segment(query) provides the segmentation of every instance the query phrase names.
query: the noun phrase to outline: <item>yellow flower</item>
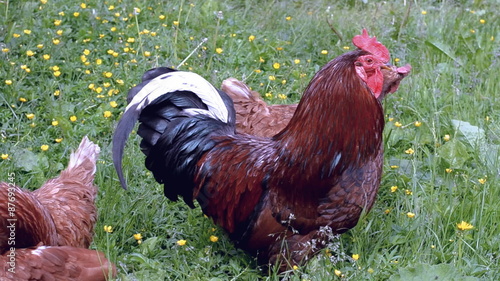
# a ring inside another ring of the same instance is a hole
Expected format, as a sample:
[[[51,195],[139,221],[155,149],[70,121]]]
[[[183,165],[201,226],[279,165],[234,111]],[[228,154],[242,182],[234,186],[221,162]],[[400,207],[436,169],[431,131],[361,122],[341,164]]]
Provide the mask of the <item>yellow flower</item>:
[[[399,122],[397,121],[393,124],[397,127],[401,127],[403,125]]]
[[[26,98],[22,97],[21,98],[20,96],[19,101],[24,102],[28,101],[27,100]]]
[[[392,211],[390,209],[386,209],[384,212],[384,214],[388,214]]]
[[[150,57],[151,56],[151,52],[147,51],[145,51],[144,54],[145,57]]]
[[[273,64],[273,68],[275,69],[279,69],[280,67],[280,63],[276,62],[274,63]]]
[[[55,26],[59,26],[62,22],[62,20],[55,20],[54,23]]]
[[[450,135],[448,134],[446,134],[443,138],[444,141],[449,141],[450,139]]]
[[[264,63],[266,61],[261,57],[259,57],[259,61],[260,63]]]
[[[39,1],[43,4],[45,4],[49,1],[45,0],[41,0]]]
[[[188,241],[181,239],[183,240],[178,240],[176,243],[180,246],[184,246],[187,242]]]
[[[71,117],[69,118],[71,122],[73,122],[77,121],[77,117],[75,115],[71,115],[73,116],[69,116]]]
[[[405,191],[406,195],[412,195],[413,193],[411,190],[407,189]]]
[[[484,19],[480,19],[480,23],[483,24],[485,24],[486,21]]]
[[[63,34],[63,30],[57,30],[56,33],[57,35],[61,36]]]
[[[287,16],[285,19],[288,21],[289,21],[293,18],[291,16]]]
[[[90,54],[90,50],[86,49],[84,49],[83,54],[85,55],[89,55]]]
[[[328,51],[327,50],[323,50],[322,49],[321,54],[326,55],[328,54]]]
[[[400,61],[400,59],[399,58],[395,58],[394,61],[396,63]]]
[[[31,34],[31,30],[27,29],[26,29],[22,31],[24,32],[24,33],[28,35]]]
[[[142,235],[140,234],[142,233],[137,233],[133,235],[133,236],[135,240],[139,240],[143,239]]]
[[[254,35],[250,35],[248,38],[248,41],[251,42],[255,40],[255,36]]]
[[[58,77],[62,74],[61,73],[60,71],[56,71],[52,74],[56,77]]]
[[[117,79],[116,82],[117,83],[121,85],[125,84],[123,83],[125,82],[121,79]]]
[[[33,51],[29,50],[27,52],[26,50],[26,55],[30,57],[35,55],[35,53]]]
[[[446,174],[447,173],[451,173],[453,170],[450,168],[446,168],[448,169],[445,169]]]
[[[343,49],[345,50],[349,50],[351,48],[348,46],[344,46]]]
[[[55,142],[58,143],[62,142],[63,138],[57,138],[56,137]]]
[[[111,73],[113,72],[105,72],[103,73],[104,77],[109,78],[111,78],[113,74]]]
[[[175,26],[179,26],[179,21],[173,21],[173,25]]]
[[[55,96],[59,96],[60,94],[60,90],[56,90],[53,94]]]
[[[406,154],[411,154],[409,155],[414,154],[414,150],[411,148],[410,148],[406,150],[405,151]]]
[[[373,274],[374,273],[374,269],[372,268],[368,268],[367,271],[368,273]]]
[[[359,258],[360,257],[359,254],[353,254],[352,257],[356,262]]]
[[[109,103],[111,107],[116,108],[118,105],[116,101],[112,101]]]
[[[43,57],[43,59],[48,60],[52,57],[48,54],[44,54]]]
[[[2,52],[5,53],[9,52],[11,50],[8,48],[2,48]]]
[[[87,7],[86,3],[81,3],[80,6],[82,9],[86,9]]]
[[[409,212],[406,214],[408,218],[414,218],[415,217],[415,213]]]
[[[294,62],[295,64],[299,64],[301,62],[300,59],[295,59]]]
[[[419,127],[423,124],[419,121],[415,121],[414,124],[416,127]]]
[[[60,40],[58,39],[54,39],[52,40],[54,45],[58,45],[60,42]]]
[[[268,80],[275,81],[276,79],[277,78],[273,75],[270,75],[268,78],[270,79]]]
[[[78,12],[74,12],[73,15],[75,17],[79,17],[80,13]]]
[[[473,225],[468,223],[464,221],[461,221],[461,222],[457,224],[457,228],[462,231],[469,230],[473,229],[474,227]]]
[[[391,188],[390,188],[392,193],[396,192],[398,188],[398,186],[391,186]]]
[[[259,73],[263,72],[259,69],[254,70],[255,73]]]
[[[217,242],[219,238],[217,236],[211,235],[209,239],[210,239],[210,241],[215,243],[216,242]]]
[[[276,50],[278,51],[282,51],[283,49],[283,47],[277,47]]]
[[[421,12],[422,15],[426,15],[427,13],[427,11],[423,10]]]
[[[334,273],[335,275],[339,277],[343,274],[342,273],[340,270],[336,269],[335,268]]]
[[[52,126],[58,126],[59,122],[56,120],[54,120],[51,122]]]
[[[473,33],[477,32],[473,29],[470,29],[471,34],[472,33]]]
[[[485,184],[486,183],[486,179],[485,178],[482,178],[478,179],[478,182],[481,184]]]
[[[104,231],[108,233],[112,233],[113,231],[113,227],[109,225],[110,226],[106,225],[104,227]]]
[[[35,115],[36,114],[31,113],[30,114],[26,114],[26,117],[31,120],[32,119],[34,119]]]
[[[104,117],[107,118],[111,117],[112,115],[113,114],[109,111],[105,111],[103,114]]]
[[[8,85],[12,85],[13,81],[12,83],[12,80],[5,80],[5,84]]]
[[[97,65],[101,65],[102,63],[102,59],[96,59],[96,63]]]
[[[223,50],[222,48],[216,48],[216,53],[220,54],[224,51]]]
[[[300,268],[296,265],[293,265],[292,269],[293,267],[293,270],[297,270]]]
[[[9,155],[7,154],[1,154],[1,159],[5,160],[8,159]]]
[[[284,100],[288,97],[284,94],[278,94],[278,98],[279,98],[283,100]]]
[[[160,15],[159,18],[161,20],[163,20],[167,17],[164,15]]]
[[[390,168],[395,169],[399,168],[399,166],[397,165],[391,165]]]
[[[49,145],[43,144],[45,145],[43,145],[39,148],[43,151],[47,151],[49,149]]]
[[[134,43],[135,42],[135,38],[131,37],[130,36],[127,40],[128,43]]]

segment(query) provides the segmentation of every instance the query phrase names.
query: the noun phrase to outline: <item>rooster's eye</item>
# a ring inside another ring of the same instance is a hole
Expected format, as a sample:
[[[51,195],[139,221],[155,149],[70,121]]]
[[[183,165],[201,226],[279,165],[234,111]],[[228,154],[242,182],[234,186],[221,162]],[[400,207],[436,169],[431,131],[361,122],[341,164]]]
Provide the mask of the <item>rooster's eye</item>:
[[[362,63],[360,62],[355,62],[355,66],[362,66]]]
[[[371,64],[372,62],[373,64],[373,60],[369,58],[366,60],[366,62]]]

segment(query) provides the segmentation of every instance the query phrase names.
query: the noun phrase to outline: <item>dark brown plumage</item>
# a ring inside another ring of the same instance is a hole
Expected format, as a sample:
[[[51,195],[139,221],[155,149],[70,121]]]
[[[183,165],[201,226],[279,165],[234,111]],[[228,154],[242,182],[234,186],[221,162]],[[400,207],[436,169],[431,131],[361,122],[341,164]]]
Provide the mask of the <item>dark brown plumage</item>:
[[[142,137],[141,148],[146,157],[146,167],[153,172],[155,179],[164,186],[165,196],[176,201],[180,195],[188,205],[194,207],[193,200],[197,200],[205,213],[226,230],[238,246],[256,255],[262,263],[278,264],[281,270],[303,263],[325,246],[332,234],[342,233],[355,226],[362,212],[368,212],[373,205],[379,186],[382,171],[384,114],[379,99],[383,95],[384,76],[380,70],[388,68],[389,51],[364,31],[352,40],[359,49],[344,54],[331,61],[316,74],[307,87],[293,115],[285,127],[272,137],[261,137],[236,133],[236,113],[229,97],[196,74],[161,68],[148,71],[143,77],[143,82],[129,91],[129,104],[118,125],[113,138],[113,158],[122,186],[126,187],[121,167],[124,145],[137,120],[140,124],[138,134]]]
[[[296,110],[298,104],[267,104],[261,97],[259,93],[250,89],[245,83],[234,78],[229,78],[223,81],[221,89],[233,100],[236,113],[236,126],[237,132],[249,134],[256,136],[267,137],[272,137],[286,127]],[[410,67],[407,66],[400,68],[393,67],[389,69],[381,69],[384,77],[382,93],[377,99],[382,100],[387,94],[395,92],[399,86],[400,81],[409,74]]]
[[[12,184],[0,183],[0,233],[1,259],[6,262],[11,259],[9,255],[15,254],[15,264],[17,275],[5,275],[6,277],[15,276],[15,280],[25,280],[38,279],[39,274],[47,274],[44,280],[52,280],[49,276],[57,277],[56,280],[103,280],[107,274],[95,275],[90,279],[83,279],[89,274],[81,272],[94,271],[86,266],[94,267],[98,264],[108,267],[109,263],[101,253],[87,249],[92,241],[94,227],[97,217],[97,208],[95,204],[97,188],[93,183],[96,167],[96,163],[100,149],[85,136],[78,149],[71,154],[68,167],[56,178],[49,180],[38,189],[34,191],[22,189]],[[43,246],[37,250],[32,247]],[[102,279],[95,279],[98,275]]]

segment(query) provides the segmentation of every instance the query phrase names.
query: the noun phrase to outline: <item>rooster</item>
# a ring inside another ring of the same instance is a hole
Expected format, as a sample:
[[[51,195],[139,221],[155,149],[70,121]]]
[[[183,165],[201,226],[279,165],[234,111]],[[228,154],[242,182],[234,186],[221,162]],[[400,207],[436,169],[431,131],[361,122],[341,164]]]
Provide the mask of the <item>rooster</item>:
[[[142,82],[129,92],[129,103],[118,124],[113,137],[113,159],[122,187],[127,188],[121,165],[125,143],[136,122],[141,122],[137,133],[142,137],[141,148],[146,157],[145,165],[153,174],[157,182],[164,185],[164,196],[176,201],[180,195],[190,207],[197,200],[204,213],[225,229],[238,246],[256,255],[262,263],[277,264],[281,271],[302,264],[326,245],[332,234],[343,233],[356,225],[361,213],[369,211],[373,205],[380,183],[383,155],[382,133],[384,126],[384,117],[379,98],[383,92],[383,76],[381,69],[388,68],[389,54],[387,48],[364,30],[362,34],[355,36],[352,43],[359,48],[344,54],[327,63],[313,78],[307,87],[293,116],[284,129],[271,138],[236,133],[234,107],[229,96],[195,73],[176,71],[165,68],[159,68],[146,72]]]
[[[243,133],[265,137],[272,137],[285,128],[295,112],[298,104],[279,104],[269,105],[263,100],[258,92],[253,91],[244,83],[234,78],[228,78],[222,82],[221,89],[230,96],[233,101],[236,112],[236,128],[238,133]],[[380,69],[384,77],[382,92],[378,99],[381,100],[389,93],[393,93],[398,89],[400,81],[409,74],[412,68],[408,65],[398,68],[394,66],[389,69]]]
[[[96,167],[96,162],[101,148],[84,136],[78,149],[70,155],[69,166],[56,178],[48,180],[42,187],[34,191],[22,189],[12,184],[0,183],[0,249],[2,256],[1,260],[10,260],[9,255],[15,254],[16,269],[26,268],[27,272],[38,272],[30,278],[26,278],[16,275],[16,280],[30,280],[40,272],[39,264],[47,264],[47,270],[46,274],[57,274],[76,270],[84,272],[88,270],[87,266],[94,268],[97,263],[108,268],[109,264],[102,254],[87,249],[92,241],[94,227],[97,217],[97,209],[95,203],[97,188],[93,183]],[[74,278],[74,280],[101,280],[108,275],[101,272],[90,279]],[[48,248],[31,248],[38,246],[55,246]],[[67,279],[61,275],[58,279]],[[48,265],[53,263],[52,267]]]

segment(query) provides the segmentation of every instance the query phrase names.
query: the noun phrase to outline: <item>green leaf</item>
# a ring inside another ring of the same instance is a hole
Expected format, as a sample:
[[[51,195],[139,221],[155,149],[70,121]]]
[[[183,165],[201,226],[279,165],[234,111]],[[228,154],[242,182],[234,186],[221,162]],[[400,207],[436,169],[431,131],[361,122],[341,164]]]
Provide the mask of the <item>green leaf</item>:
[[[444,144],[444,145],[438,148],[438,152],[439,156],[443,158],[448,163],[450,167],[457,168],[461,168],[470,157],[468,151],[467,146],[458,140],[452,139]]]
[[[398,274],[391,276],[390,281],[414,281],[429,280],[464,281],[468,281],[479,280],[478,278],[470,276],[465,276],[459,273],[455,266],[448,264],[428,265],[430,264],[419,264],[415,266],[409,266],[404,268],[400,268]]]
[[[39,164],[38,161],[39,161],[39,157],[34,153],[33,152],[26,149],[19,149],[13,153],[14,157],[13,158],[15,167],[22,170],[26,172],[30,172],[36,170]]]

